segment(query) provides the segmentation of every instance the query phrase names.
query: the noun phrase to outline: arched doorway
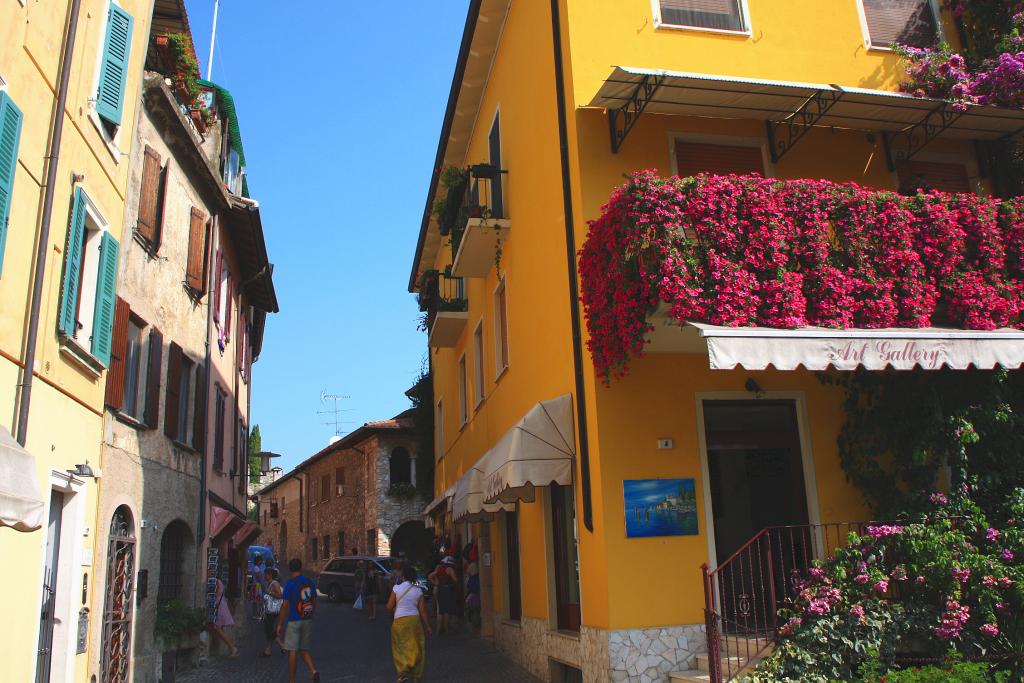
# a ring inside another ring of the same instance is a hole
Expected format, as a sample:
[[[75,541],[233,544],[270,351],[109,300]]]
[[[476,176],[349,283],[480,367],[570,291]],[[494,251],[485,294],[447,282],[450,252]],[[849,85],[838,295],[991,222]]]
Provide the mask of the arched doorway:
[[[191,531],[186,523],[180,520],[175,520],[165,528],[161,540],[159,585],[157,599],[157,604],[162,605],[172,601],[182,601],[187,597],[184,593],[187,586],[187,571],[189,567],[188,559],[193,544]]]
[[[135,565],[135,550],[136,542],[133,517],[128,507],[123,505],[116,509],[111,521],[108,543],[105,598],[103,620],[102,683],[128,683],[131,657],[131,645],[134,593]]]
[[[391,554],[395,556],[402,554],[415,564],[426,564],[429,560],[432,546],[433,536],[432,531],[426,528],[422,520],[409,520],[400,525],[392,536],[390,546]]]

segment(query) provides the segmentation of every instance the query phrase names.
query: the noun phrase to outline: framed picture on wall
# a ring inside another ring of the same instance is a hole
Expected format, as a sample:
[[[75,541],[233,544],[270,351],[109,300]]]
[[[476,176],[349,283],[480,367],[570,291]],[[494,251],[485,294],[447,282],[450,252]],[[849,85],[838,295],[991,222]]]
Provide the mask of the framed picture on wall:
[[[695,481],[691,478],[623,480],[626,538],[697,535],[699,531],[696,504]]]

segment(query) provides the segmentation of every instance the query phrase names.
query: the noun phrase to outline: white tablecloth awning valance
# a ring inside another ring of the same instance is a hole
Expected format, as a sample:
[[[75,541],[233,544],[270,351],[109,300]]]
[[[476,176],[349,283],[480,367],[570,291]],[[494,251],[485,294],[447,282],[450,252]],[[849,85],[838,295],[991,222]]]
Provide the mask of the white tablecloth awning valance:
[[[5,428],[0,427],[0,526],[10,527],[18,531],[27,532],[37,530],[42,526],[45,503],[41,494],[37,476],[35,459],[19,444]]]
[[[711,369],[731,369],[739,367],[749,370],[762,370],[770,366],[780,370],[792,370],[802,366],[808,370],[852,370],[862,367],[869,370],[895,369],[908,370],[918,367],[926,370],[979,368],[1018,368],[1024,365],[1024,331],[1013,329],[985,331],[932,328],[835,329],[808,327],[787,330],[756,327],[724,327],[698,323],[687,323],[696,329],[707,347]]]
[[[451,505],[451,499],[454,495],[455,491],[455,485],[453,484],[435,498],[424,508],[423,513],[424,516],[429,516],[443,504]]]
[[[462,475],[456,484],[452,502],[452,522],[473,522],[490,520],[493,514],[502,510],[513,511],[515,506],[502,503],[484,503],[484,497],[483,473],[480,468],[482,461],[486,459],[486,455],[476,465]]]
[[[568,394],[536,404],[515,426],[506,433],[481,461],[484,478],[484,500],[513,503],[517,500],[534,501],[536,487],[556,483],[560,485],[571,485],[573,481],[573,461],[575,454],[575,438],[572,395]]]

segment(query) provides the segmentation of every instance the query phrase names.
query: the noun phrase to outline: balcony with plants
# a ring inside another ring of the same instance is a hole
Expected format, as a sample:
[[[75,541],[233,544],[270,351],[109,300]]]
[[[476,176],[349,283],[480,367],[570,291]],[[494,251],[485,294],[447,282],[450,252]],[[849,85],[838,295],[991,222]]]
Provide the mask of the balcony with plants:
[[[452,276],[448,270],[443,273],[432,269],[423,275],[418,296],[419,306],[422,316],[420,323],[420,329],[428,332],[430,348],[450,348],[456,345],[468,323],[468,301],[465,291],[463,278]]]
[[[217,118],[215,108],[213,93],[201,86],[198,62],[191,38],[186,33],[171,33],[156,36],[155,43],[160,72],[166,75],[171,81],[171,88],[185,115],[189,118],[200,135],[204,136]]]
[[[492,266],[499,267],[503,244],[507,240],[511,226],[505,207],[503,181],[506,171],[489,164],[478,164],[463,168],[448,165],[442,173],[440,183],[446,190],[446,194],[435,202],[434,212],[438,219],[442,236],[448,236],[452,249],[452,274],[461,277],[486,277]]]

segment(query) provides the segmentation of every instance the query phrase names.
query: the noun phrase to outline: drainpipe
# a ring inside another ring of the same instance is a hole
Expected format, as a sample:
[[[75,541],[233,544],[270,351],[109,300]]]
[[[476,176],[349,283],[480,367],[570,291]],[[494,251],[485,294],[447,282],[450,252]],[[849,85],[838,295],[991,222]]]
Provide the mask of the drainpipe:
[[[562,184],[563,206],[565,224],[568,279],[568,292],[571,318],[579,451],[584,524],[587,530],[593,532],[593,521],[588,432],[581,333],[580,328],[581,319],[579,305],[572,195],[567,126],[565,88],[560,23],[559,0],[551,0],[551,17],[554,53],[554,65]]]
[[[207,240],[208,247],[206,256],[207,300],[206,344],[204,378],[202,389],[205,393],[203,422],[206,442],[201,447],[201,463],[199,493],[199,507],[197,517],[197,547],[202,548],[206,531],[208,472],[210,436],[209,422],[211,375],[212,347],[210,338],[213,327],[213,292],[215,273],[213,261],[216,253],[214,238],[218,235],[219,214],[214,214]],[[197,553],[197,577],[200,560],[201,553]]]
[[[40,310],[43,296],[46,259],[49,246],[49,233],[56,187],[56,180],[72,61],[80,10],[81,0],[72,0],[64,37],[56,103],[47,156],[48,161],[39,238],[37,242],[30,313],[28,324],[21,388],[18,399],[17,440],[23,447],[26,443],[38,334]]]

